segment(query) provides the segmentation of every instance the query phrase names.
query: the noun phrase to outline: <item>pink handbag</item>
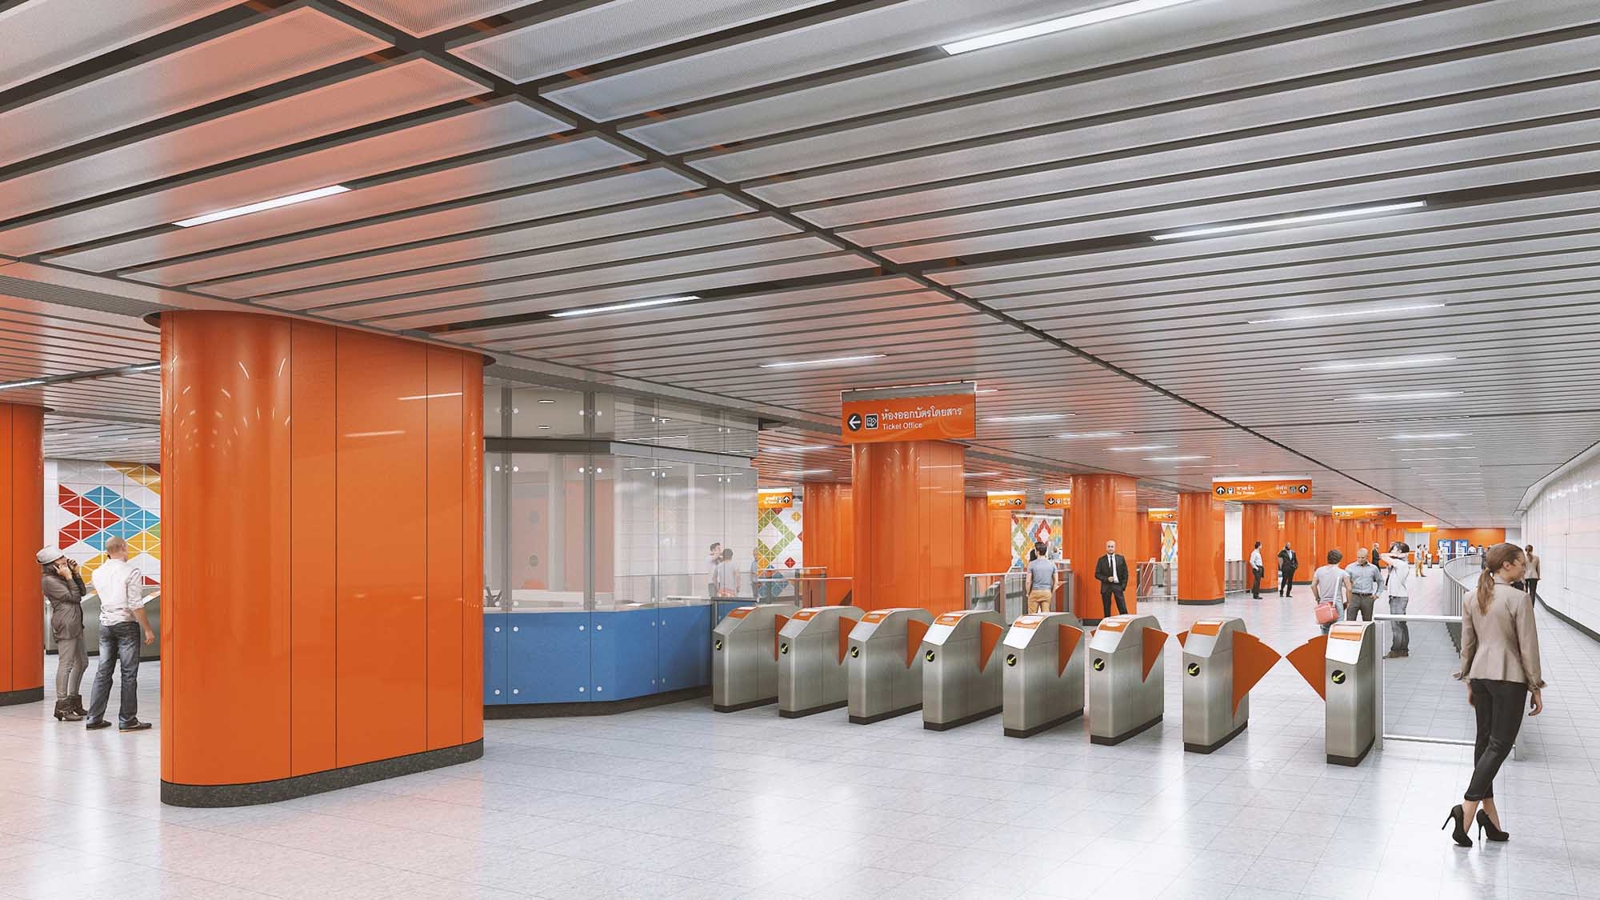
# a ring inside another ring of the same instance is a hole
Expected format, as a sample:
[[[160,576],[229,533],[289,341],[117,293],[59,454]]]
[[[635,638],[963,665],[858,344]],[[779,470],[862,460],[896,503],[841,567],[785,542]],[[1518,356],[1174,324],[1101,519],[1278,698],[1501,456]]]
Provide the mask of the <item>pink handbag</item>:
[[[1322,601],[1318,603],[1315,612],[1316,621],[1320,625],[1328,625],[1337,621],[1339,617],[1338,611],[1334,603],[1330,601]]]

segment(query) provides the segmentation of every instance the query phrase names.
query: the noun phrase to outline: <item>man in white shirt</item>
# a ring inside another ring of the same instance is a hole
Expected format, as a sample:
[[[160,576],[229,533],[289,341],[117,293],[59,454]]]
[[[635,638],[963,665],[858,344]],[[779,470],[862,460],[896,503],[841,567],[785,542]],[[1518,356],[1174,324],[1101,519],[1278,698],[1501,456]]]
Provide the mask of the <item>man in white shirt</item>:
[[[121,663],[121,689],[118,716],[119,732],[143,731],[152,727],[137,718],[137,682],[141,634],[144,646],[153,643],[155,636],[144,609],[142,572],[129,563],[126,542],[122,537],[112,537],[106,542],[105,551],[109,559],[94,571],[92,582],[101,602],[99,650],[100,656],[92,690],[91,701],[86,727],[91,730],[110,727],[104,716],[108,705],[114,667]]]
[[[1261,582],[1264,576],[1264,565],[1261,552],[1261,541],[1256,541],[1252,550],[1249,561],[1252,577],[1252,599],[1260,599],[1260,592]]]
[[[1403,542],[1391,546],[1391,552],[1383,557],[1389,564],[1385,571],[1387,575],[1384,591],[1388,597],[1390,612],[1395,615],[1406,615],[1409,598],[1409,580],[1411,573],[1411,561],[1406,557],[1411,548]],[[1393,623],[1391,648],[1384,658],[1400,658],[1409,656],[1409,627],[1405,620],[1397,620]]]
[[[1122,555],[1117,553],[1115,541],[1108,541],[1106,545],[1106,554],[1097,561],[1094,577],[1101,582],[1101,593],[1104,617],[1109,618],[1112,599],[1115,599],[1119,615],[1125,615],[1127,611],[1124,592],[1130,576],[1126,560]]]

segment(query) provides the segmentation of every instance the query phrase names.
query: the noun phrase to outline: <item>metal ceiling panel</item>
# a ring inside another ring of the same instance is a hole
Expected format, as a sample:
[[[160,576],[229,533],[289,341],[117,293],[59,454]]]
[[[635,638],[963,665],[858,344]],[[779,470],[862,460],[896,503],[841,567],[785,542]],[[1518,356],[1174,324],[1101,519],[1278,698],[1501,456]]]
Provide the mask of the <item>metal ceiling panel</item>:
[[[5,57],[0,59],[0,93],[17,86],[204,17],[235,4],[238,0],[34,0],[14,4],[0,11],[0,45],[8,48]]]
[[[0,147],[1,167],[281,81],[388,46],[385,42],[340,20],[304,6],[233,29],[215,37],[67,88],[55,91],[0,112],[0,132],[9,137]]]
[[[48,257],[51,262],[97,272],[129,268],[156,260],[189,256],[397,213],[405,210],[534,185],[639,161],[639,157],[599,138],[587,138],[514,151],[502,151],[466,163],[449,163],[422,173],[373,183],[356,191],[214,223],[203,228],[173,229]],[[130,276],[165,284],[181,284],[359,250],[341,244],[313,255],[278,255],[266,248],[253,257],[242,251],[134,273]],[[483,224],[456,223],[455,232],[505,223],[491,217]],[[690,189],[699,183],[667,173],[675,189]],[[573,208],[556,203],[554,213]],[[524,212],[520,219],[534,218],[537,214]]]
[[[424,59],[411,59],[223,114],[0,181],[0,208],[8,219],[215,165],[481,94],[484,86]]]
[[[940,43],[1032,23],[1096,5],[1094,0],[990,0],[978,5],[965,0],[904,0],[870,7],[865,12],[843,12],[816,21],[693,53],[652,65],[644,65],[545,91],[547,97],[590,118],[603,121],[686,103],[912,51],[932,48]]]
[[[557,10],[528,24],[510,26],[498,32],[451,47],[451,53],[514,82],[526,82],[598,64],[823,4],[826,0],[613,0],[569,11]]]
[[[417,36],[423,36],[476,21],[519,8],[537,4],[541,0],[344,0],[345,4]]]
[[[492,147],[528,140],[563,130],[566,125],[514,99],[438,116],[423,123],[392,127],[372,136],[348,140],[249,168],[87,208],[80,211],[0,231],[0,251],[21,256],[124,233],[161,226],[201,214],[375,176]],[[301,204],[310,206],[332,198]]]

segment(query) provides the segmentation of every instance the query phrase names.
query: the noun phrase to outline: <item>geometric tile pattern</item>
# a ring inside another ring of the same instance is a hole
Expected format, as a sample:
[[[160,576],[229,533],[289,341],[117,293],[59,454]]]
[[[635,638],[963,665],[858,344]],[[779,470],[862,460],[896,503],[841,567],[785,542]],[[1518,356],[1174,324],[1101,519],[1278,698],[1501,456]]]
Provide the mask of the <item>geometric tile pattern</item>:
[[[761,510],[758,515],[756,548],[759,566],[792,569],[803,565],[802,540],[802,502],[796,498],[792,509]]]
[[[1019,569],[1024,567],[1028,554],[1039,539],[1046,542],[1051,558],[1062,558],[1062,520],[1060,516],[1050,516],[1014,513],[1012,517],[1012,529],[1011,540],[1012,554],[1011,569]]]
[[[106,560],[104,549],[107,540],[114,536],[128,541],[131,562],[143,573],[148,586],[160,584],[161,534],[160,503],[161,481],[159,467],[147,464],[72,460],[47,460],[46,465],[46,529],[67,556],[77,561],[86,579]]]

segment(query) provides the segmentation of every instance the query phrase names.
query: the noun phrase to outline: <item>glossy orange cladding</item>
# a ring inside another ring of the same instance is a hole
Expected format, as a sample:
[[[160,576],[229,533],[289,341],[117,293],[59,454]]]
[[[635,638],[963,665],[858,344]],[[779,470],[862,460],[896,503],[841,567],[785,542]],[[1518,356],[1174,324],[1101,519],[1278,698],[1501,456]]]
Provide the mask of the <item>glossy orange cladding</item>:
[[[1130,557],[1130,562],[1142,562],[1152,560],[1159,561],[1162,547],[1162,523],[1157,521],[1150,521],[1147,516],[1140,524],[1137,557]]]
[[[0,694],[40,690],[43,685],[43,602],[40,566],[34,556],[44,544],[44,493],[42,435],[43,412],[42,408],[0,403],[0,481],[6,489],[0,500],[0,655]]]
[[[964,559],[963,574],[1000,573],[1008,570],[1012,560],[1011,534],[1012,530],[1012,513],[1007,510],[990,510],[985,497],[966,497],[964,501]]]
[[[1263,590],[1277,587],[1277,565],[1276,554],[1281,547],[1277,505],[1270,503],[1243,503],[1242,508],[1242,545],[1244,558],[1247,562],[1247,585],[1253,577],[1248,571],[1248,564],[1255,542],[1260,541],[1263,566],[1265,570],[1261,583]]]
[[[1179,493],[1178,520],[1178,549],[1177,600],[1181,603],[1211,603],[1224,599],[1225,555],[1225,505],[1209,491]]]
[[[852,577],[855,570],[855,524],[853,514],[853,493],[851,485],[829,482],[805,482],[802,521],[806,566],[825,566],[829,578]]]
[[[1297,566],[1293,575],[1293,583],[1298,584],[1308,584],[1315,568],[1321,564],[1314,556],[1314,513],[1304,510],[1285,510],[1284,518],[1283,540],[1291,545],[1297,557]]]
[[[179,785],[224,785],[268,781],[475,741],[481,736],[481,360],[475,355],[312,323],[241,313],[179,312],[163,315],[163,779]]]
[[[1137,506],[1137,483],[1134,477],[1120,475],[1077,475],[1072,477],[1072,525],[1068,532],[1072,542],[1068,556],[1072,563],[1075,586],[1075,612],[1082,619],[1099,620],[1102,616],[1099,582],[1093,577],[1098,558],[1105,554],[1105,545],[1108,540],[1116,540],[1118,552],[1128,559],[1130,570],[1125,596],[1129,614],[1137,608],[1136,561],[1140,516]],[[1180,528],[1179,545],[1184,543]]]
[[[854,581],[855,605],[867,610],[901,606],[921,607],[936,613],[963,609],[964,516],[963,447],[943,442],[920,441],[855,445],[853,449],[852,486],[856,544]]]

